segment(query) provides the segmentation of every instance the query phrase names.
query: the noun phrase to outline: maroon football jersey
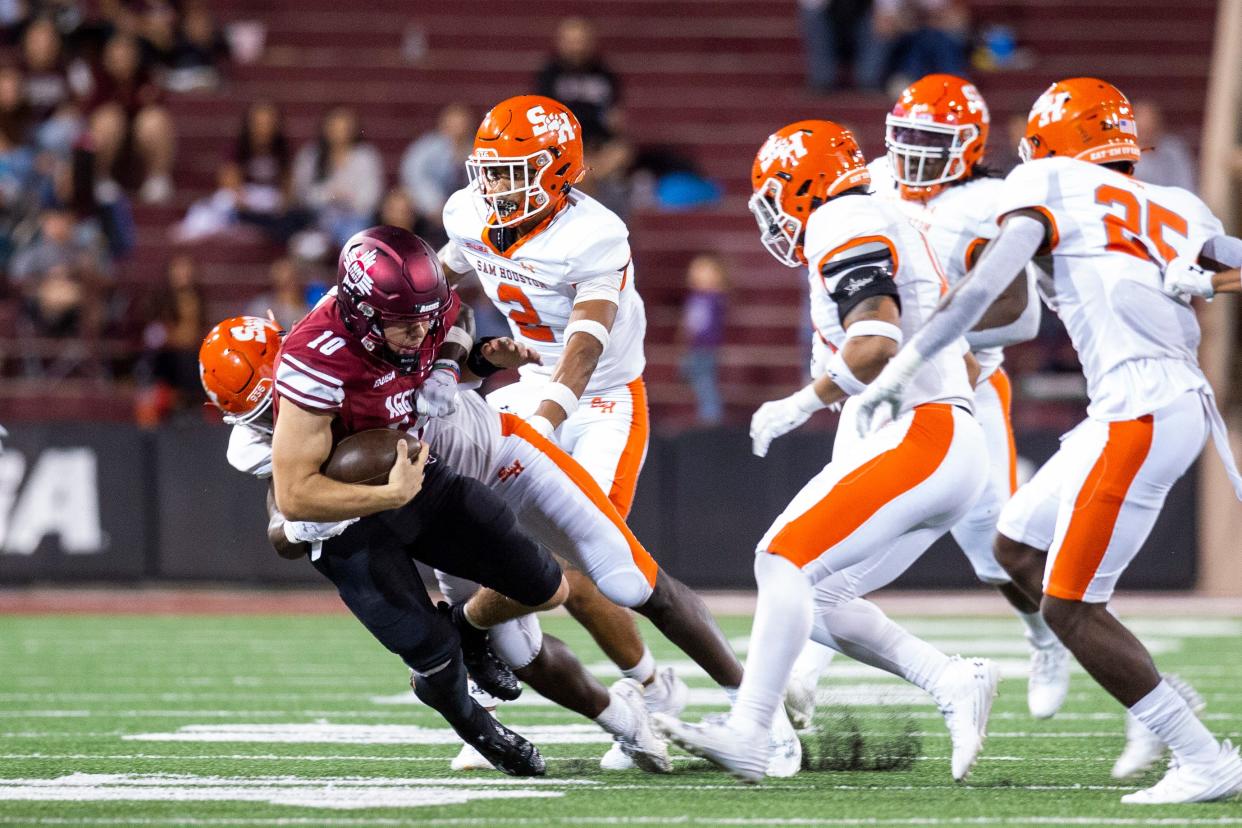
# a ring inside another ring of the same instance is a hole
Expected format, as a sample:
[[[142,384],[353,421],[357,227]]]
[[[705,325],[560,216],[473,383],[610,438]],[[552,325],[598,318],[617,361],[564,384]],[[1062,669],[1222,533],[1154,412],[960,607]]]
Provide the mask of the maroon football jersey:
[[[395,368],[371,355],[344,324],[333,296],[329,293],[309,314],[296,324],[283,341],[276,370],[277,403],[292,403],[311,412],[336,414],[332,429],[336,441],[356,432],[377,428],[412,429],[415,423],[415,394],[421,382],[416,375],[400,375]]]

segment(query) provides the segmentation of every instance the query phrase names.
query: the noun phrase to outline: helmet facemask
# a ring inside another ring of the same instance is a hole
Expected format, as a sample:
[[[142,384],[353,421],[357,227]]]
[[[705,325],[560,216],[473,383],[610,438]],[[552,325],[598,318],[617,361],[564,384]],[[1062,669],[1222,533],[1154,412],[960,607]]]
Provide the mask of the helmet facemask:
[[[366,330],[362,332],[361,341],[364,348],[375,357],[391,365],[403,375],[414,374],[425,376],[430,373],[437,353],[447,334],[446,318],[454,306],[456,297],[455,292],[448,303],[435,303],[429,308],[406,314],[383,313],[364,300],[357,303],[358,312],[367,320]],[[392,326],[417,324],[421,322],[428,323],[427,331],[419,343],[415,345],[407,345],[389,338],[387,331]]]
[[[973,124],[951,125],[890,115],[886,118],[886,145],[894,179],[904,187],[921,188],[932,187],[958,180],[967,174],[968,168],[964,153],[979,136],[979,128]]]
[[[553,202],[554,196],[545,189],[542,183],[543,176],[556,160],[553,153],[547,148],[523,157],[499,157],[493,149],[477,149],[467,158],[466,166],[470,184],[485,206],[482,217],[487,227],[500,228],[522,223],[544,209]],[[489,183],[506,179],[511,183],[507,190],[489,192]]]
[[[799,267],[804,261],[801,246],[804,228],[802,222],[781,209],[781,195],[784,183],[776,178],[768,178],[762,187],[751,195],[748,205],[759,227],[762,244],[775,259],[789,267]]]

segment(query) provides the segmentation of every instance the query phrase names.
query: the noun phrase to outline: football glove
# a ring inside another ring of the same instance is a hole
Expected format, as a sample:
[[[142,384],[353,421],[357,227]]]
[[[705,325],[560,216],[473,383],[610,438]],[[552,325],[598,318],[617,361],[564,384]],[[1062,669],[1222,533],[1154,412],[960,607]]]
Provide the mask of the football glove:
[[[808,385],[794,394],[782,399],[764,403],[752,417],[750,431],[753,452],[756,456],[765,457],[772,441],[776,438],[792,431],[807,421],[814,412],[826,407],[816,392],[813,385]]]
[[[459,379],[459,374],[443,365],[443,361],[438,361],[437,365],[441,366],[434,369],[420,387],[416,401],[416,411],[420,416],[431,417],[444,417],[456,411]]]
[[[896,419],[905,395],[905,390],[923,364],[923,358],[914,348],[907,346],[891,359],[878,376],[856,397],[859,401],[856,411],[856,427],[859,435],[864,437],[870,433],[878,413],[882,411],[888,414],[890,419]]]
[[[1170,261],[1165,269],[1163,286],[1165,292],[1178,298],[1185,298],[1191,296],[1198,296],[1210,301],[1214,295],[1212,272],[1202,267],[1194,260],[1188,257],[1177,257]]]
[[[329,522],[284,521],[284,536],[292,543],[312,543],[329,539],[338,536],[360,518],[352,518],[343,521]]]

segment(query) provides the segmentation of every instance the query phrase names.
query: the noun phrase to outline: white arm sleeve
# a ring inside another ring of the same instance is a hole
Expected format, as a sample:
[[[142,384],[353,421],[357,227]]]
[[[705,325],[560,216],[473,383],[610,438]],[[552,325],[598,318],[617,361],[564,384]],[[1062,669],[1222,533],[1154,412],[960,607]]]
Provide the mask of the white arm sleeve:
[[[1032,266],[1028,266],[1026,270],[1027,290],[1027,304],[1018,319],[1006,325],[978,331],[969,331],[965,337],[973,350],[993,347],[1005,347],[1028,341],[1037,336],[1041,319],[1041,306],[1036,287],[1036,275]]]
[[[921,329],[911,338],[909,346],[926,360],[958,340],[980,320],[986,310],[1013,281],[1044,243],[1046,232],[1044,225],[1037,219],[1022,215],[1012,215],[1006,219],[998,236],[991,242],[974,268],[949,294]]]
[[[1242,267],[1242,239],[1225,235],[1221,235],[1208,240],[1203,246],[1200,253],[1201,258],[1205,257],[1224,266],[1228,269]]]

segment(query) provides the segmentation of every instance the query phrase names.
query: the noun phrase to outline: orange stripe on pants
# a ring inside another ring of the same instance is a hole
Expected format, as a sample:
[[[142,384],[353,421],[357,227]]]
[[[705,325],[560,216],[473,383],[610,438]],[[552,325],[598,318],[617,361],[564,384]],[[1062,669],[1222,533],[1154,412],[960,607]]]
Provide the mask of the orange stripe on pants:
[[[1012,396],[1012,388],[1010,380],[1003,368],[999,368],[989,377],[988,381],[996,393],[1000,402],[1005,426],[1009,453],[1009,494],[1013,495],[1017,490],[1017,461],[1016,446],[1011,416]]]
[[[801,568],[848,537],[887,504],[923,482],[941,466],[952,443],[954,428],[952,407],[941,402],[916,406],[913,419],[901,442],[895,447],[871,459],[848,474],[832,487],[826,496],[807,511],[787,524],[773,539],[768,548],[769,552],[783,556]]]
[[[1085,479],[1075,500],[1073,514],[1053,564],[1044,594],[1067,600],[1081,600],[1095,575],[1112,539],[1113,530],[1131,484],[1148,456],[1154,435],[1154,417],[1146,415],[1135,420],[1108,423],[1108,437],[1102,452]]]
[[[649,437],[649,420],[647,396],[643,379],[639,377],[625,386],[630,391],[632,402],[632,420],[627,439],[614,474],[608,498],[623,518],[627,517],[633,505],[638,478],[645,455]]]
[[[561,448],[542,436],[521,418],[509,413],[500,414],[503,435],[519,437],[546,455],[622,534],[628,545],[634,562],[649,584],[654,588],[659,567],[654,559],[633,534],[624,520],[596,482],[582,466]]]

